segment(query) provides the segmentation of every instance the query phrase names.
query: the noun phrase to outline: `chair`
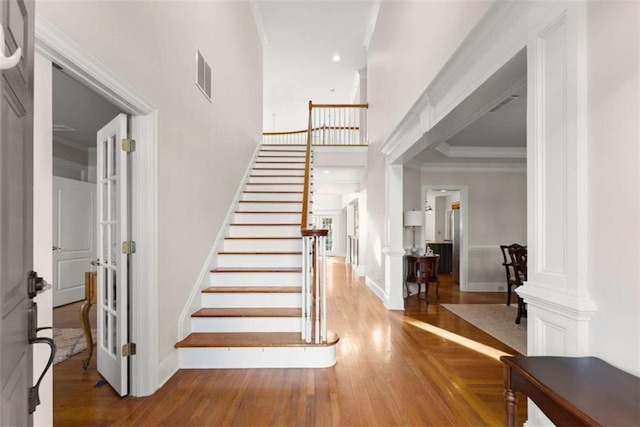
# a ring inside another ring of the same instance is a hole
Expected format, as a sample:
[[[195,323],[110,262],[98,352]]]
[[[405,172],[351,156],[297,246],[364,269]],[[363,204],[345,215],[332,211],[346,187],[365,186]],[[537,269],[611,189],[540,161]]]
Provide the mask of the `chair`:
[[[517,285],[515,277],[514,267],[511,262],[511,258],[509,252],[509,246],[505,245],[499,245],[502,252],[503,260],[503,266],[505,267],[507,288],[507,301],[506,305],[509,306],[511,302],[512,288]]]
[[[512,264],[513,264],[515,273],[516,287],[522,285],[527,279],[527,247],[515,244],[509,246],[509,252]],[[526,315],[526,310],[524,300],[518,295],[518,308],[515,323],[519,324],[523,315]]]
[[[407,255],[407,275],[405,281],[405,288],[407,293],[407,297],[411,295],[408,288],[408,283],[416,283],[418,286],[418,290],[417,295],[419,296],[421,289],[421,284],[425,284],[425,299],[428,304],[428,292],[430,283],[436,283],[436,296],[439,301],[439,282],[438,273],[439,255],[429,256]]]

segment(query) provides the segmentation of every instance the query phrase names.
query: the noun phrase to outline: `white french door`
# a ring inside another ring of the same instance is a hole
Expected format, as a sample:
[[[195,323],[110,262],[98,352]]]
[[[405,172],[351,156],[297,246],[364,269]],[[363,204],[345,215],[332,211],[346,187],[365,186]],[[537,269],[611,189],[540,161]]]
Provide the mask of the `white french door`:
[[[325,248],[327,256],[336,256],[338,249],[337,234],[338,216],[329,216],[317,215],[315,223],[317,227],[323,229],[327,229],[328,233],[325,242]]]
[[[97,316],[98,321],[97,356],[98,371],[121,396],[128,395],[128,358],[123,356],[123,346],[128,342],[128,255],[123,253],[123,242],[128,241],[128,213],[127,154],[122,148],[122,139],[127,137],[127,115],[120,114],[97,133],[97,194],[98,216],[98,262],[97,260],[98,284]]]

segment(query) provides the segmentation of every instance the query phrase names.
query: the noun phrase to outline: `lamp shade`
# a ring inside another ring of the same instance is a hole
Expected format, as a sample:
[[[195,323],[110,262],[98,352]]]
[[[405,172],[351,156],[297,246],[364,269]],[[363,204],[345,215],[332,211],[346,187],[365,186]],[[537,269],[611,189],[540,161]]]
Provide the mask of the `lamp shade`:
[[[408,211],[404,212],[404,226],[408,227],[415,226],[423,226],[423,211],[412,210],[414,211]]]

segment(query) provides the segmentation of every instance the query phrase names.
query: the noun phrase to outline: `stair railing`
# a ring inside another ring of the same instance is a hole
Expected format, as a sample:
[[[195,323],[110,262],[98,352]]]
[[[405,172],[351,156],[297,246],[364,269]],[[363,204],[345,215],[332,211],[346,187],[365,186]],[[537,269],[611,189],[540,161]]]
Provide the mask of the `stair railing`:
[[[313,104],[310,100],[309,109],[313,126],[306,128],[308,129],[283,132],[263,132],[263,143],[275,145],[283,144],[306,145],[310,135],[312,145],[367,145],[368,141],[367,126],[366,128],[368,104]]]
[[[304,184],[301,223],[302,247],[302,339],[309,343],[327,343],[326,276],[325,268],[326,242],[328,230],[314,228],[311,212],[311,181],[312,159],[312,104],[309,100],[309,120],[306,147]]]

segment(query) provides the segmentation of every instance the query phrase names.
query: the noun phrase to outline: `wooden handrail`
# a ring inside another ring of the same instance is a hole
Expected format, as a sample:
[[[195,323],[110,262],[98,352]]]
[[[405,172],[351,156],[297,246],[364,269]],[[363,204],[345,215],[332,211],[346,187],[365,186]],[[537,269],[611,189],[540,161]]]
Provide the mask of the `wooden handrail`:
[[[361,128],[357,126],[323,126],[319,127],[313,128],[311,130],[312,132],[322,130],[358,130]],[[263,136],[287,135],[300,134],[310,132],[307,130],[297,130],[299,131],[294,131],[272,132],[263,132]]]
[[[306,229],[308,224],[307,219],[308,215],[309,193],[310,166],[311,144],[312,113],[312,102],[309,101],[308,125],[307,140],[306,154],[305,161],[305,173],[303,191],[303,197],[301,221],[300,225],[301,227],[301,232]]]
[[[368,108],[368,103],[363,103],[365,104],[312,104],[312,108]]]

